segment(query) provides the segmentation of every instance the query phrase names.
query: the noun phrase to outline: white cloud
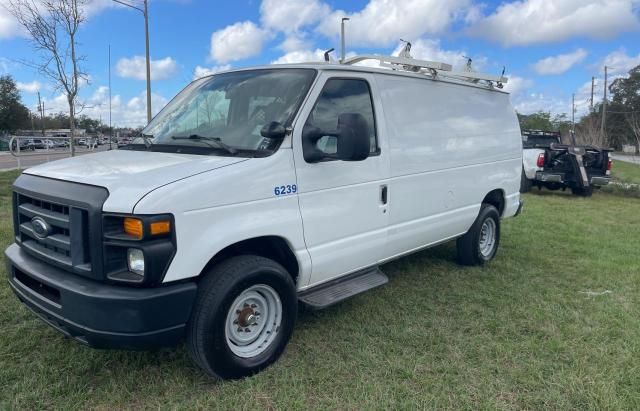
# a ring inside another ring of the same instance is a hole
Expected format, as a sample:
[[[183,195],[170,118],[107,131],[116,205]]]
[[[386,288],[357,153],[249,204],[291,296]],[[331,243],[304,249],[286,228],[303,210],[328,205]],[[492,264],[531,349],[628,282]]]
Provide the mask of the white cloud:
[[[541,111],[550,112],[553,114],[570,113],[571,109],[571,103],[570,98],[568,101],[562,98],[551,96],[541,93],[531,93],[520,97],[512,98],[512,101],[516,110],[517,111],[522,114],[529,114]]]
[[[439,39],[418,39],[412,43],[411,51],[410,52],[413,58],[417,59],[447,63],[453,65],[455,70],[460,70],[464,68],[467,61],[466,52],[459,50],[446,50],[441,48]],[[483,57],[477,57],[473,59],[472,66],[474,70],[480,70],[485,64],[487,60]],[[403,42],[395,48],[392,54],[397,56],[405,46]]]
[[[310,49],[312,45],[305,37],[303,33],[296,33],[285,36],[285,40],[277,47],[286,52],[290,52],[307,49]]]
[[[546,43],[562,41],[572,37],[586,37],[600,39],[610,38],[622,32],[640,30],[640,22],[634,7],[638,4],[638,0],[564,0],[560,1],[546,0],[523,0],[500,5],[494,13],[478,21],[469,31],[470,33],[502,44],[506,46],[519,46],[538,43]]]
[[[7,39],[19,36],[25,36],[26,32],[22,27],[8,11],[6,8],[9,4],[9,0],[0,0],[0,39]],[[114,7],[124,7],[126,6],[121,6],[111,0],[88,0],[82,8],[84,16],[89,19],[99,14],[107,8]],[[40,2],[36,1],[36,6],[39,6]]]
[[[146,108],[146,91],[142,90],[138,95],[126,100],[119,94],[113,95],[111,100],[112,112],[112,125],[115,127],[135,127],[147,125]],[[79,99],[84,104],[84,108],[77,115],[86,115],[95,119],[102,119],[103,123],[108,124],[109,116],[109,89],[105,86],[100,86],[93,90],[91,94],[84,98]],[[68,113],[68,106],[65,94],[58,94],[52,98],[42,97],[48,114],[52,114],[60,112],[64,113]],[[155,115],[168,103],[168,99],[158,94],[152,93],[152,114]]]
[[[193,78],[194,80],[203,77],[211,75],[222,71],[226,71],[231,69],[231,65],[227,64],[227,65],[216,66],[208,67],[198,66],[194,69]]]
[[[139,80],[146,80],[146,60],[144,56],[135,56],[131,58],[123,58],[119,59],[116,65],[116,69],[118,76],[126,78],[131,78]],[[178,66],[175,60],[170,57],[165,57],[167,58],[156,60],[151,60],[150,64],[151,68],[151,76],[152,80],[164,80],[169,78],[177,72]]]
[[[288,33],[298,31],[303,27],[317,22],[329,14],[331,10],[328,5],[318,0],[263,0],[260,7],[262,25],[267,28]]]
[[[23,30],[6,8],[9,4],[9,0],[0,0],[0,39],[6,39],[21,35],[23,35]]]
[[[37,81],[33,81],[28,83],[18,82],[16,84],[18,90],[28,93],[34,93],[38,92],[41,88],[41,84]]]
[[[316,49],[315,51],[307,50],[301,50],[293,51],[289,52],[275,60],[270,63],[272,64],[289,64],[309,62],[320,62],[324,61],[324,50]]]
[[[508,92],[513,96],[517,96],[525,94],[534,84],[532,80],[528,79],[516,75],[508,76],[508,80],[504,87],[504,91]]]
[[[261,52],[264,44],[270,35],[268,31],[260,28],[251,21],[243,21],[226,27],[213,33],[211,37],[211,58],[220,64],[243,59],[257,55]]]
[[[579,48],[573,52],[565,54],[561,54],[556,56],[551,56],[540,60],[533,65],[534,70],[541,75],[554,75],[561,74],[567,71],[576,64],[582,62],[588,54],[586,50]]]
[[[599,66],[600,71],[604,65],[608,66],[608,71],[610,75],[626,75],[628,71],[637,66],[640,65],[640,54],[633,56],[629,56],[626,52],[624,48],[621,48],[607,55]]]
[[[360,11],[350,14],[340,10],[335,11],[325,17],[320,24],[317,30],[328,37],[337,38],[340,32],[340,22],[342,17],[348,17],[352,19],[346,23],[346,36],[347,44],[351,46],[390,46],[400,38],[411,40],[419,37],[427,33],[440,33],[450,26],[453,21],[463,16],[471,1],[467,0],[405,0],[401,1],[381,0],[370,0],[368,4]]]

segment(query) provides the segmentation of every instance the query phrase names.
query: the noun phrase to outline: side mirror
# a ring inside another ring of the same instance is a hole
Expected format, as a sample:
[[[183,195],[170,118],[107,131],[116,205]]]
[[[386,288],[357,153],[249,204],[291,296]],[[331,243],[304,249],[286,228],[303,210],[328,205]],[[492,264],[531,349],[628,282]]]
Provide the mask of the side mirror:
[[[286,135],[287,131],[285,127],[279,122],[273,121],[263,126],[260,132],[261,136],[268,139],[283,139]]]
[[[323,130],[313,126],[305,125],[302,131],[302,144],[305,161],[312,163],[326,158],[347,161],[361,161],[368,158],[370,150],[370,141],[368,125],[364,116],[358,113],[344,113],[339,115],[338,119],[337,130]],[[326,153],[317,147],[318,140],[326,136],[332,136],[337,138],[337,149],[335,154]]]
[[[338,126],[339,134],[337,144],[337,155],[339,159],[346,161],[361,161],[368,158],[370,151],[370,143],[369,128],[366,120],[363,115],[356,113],[344,113],[339,115],[338,122]]]

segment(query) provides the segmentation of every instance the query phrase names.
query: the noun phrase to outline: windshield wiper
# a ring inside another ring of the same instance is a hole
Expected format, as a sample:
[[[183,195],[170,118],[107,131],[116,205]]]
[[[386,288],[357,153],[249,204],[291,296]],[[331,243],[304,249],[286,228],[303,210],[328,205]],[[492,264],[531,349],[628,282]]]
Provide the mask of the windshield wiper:
[[[201,142],[210,146],[210,147],[222,149],[228,153],[234,155],[239,151],[235,148],[228,145],[222,141],[219,137],[214,137],[202,136],[195,134],[187,136],[172,136],[171,139],[176,140],[191,140]],[[209,144],[209,142],[214,142],[216,145]]]
[[[144,142],[146,148],[149,149],[152,144],[150,140],[154,138],[154,136],[152,135],[145,134],[141,134],[141,136]]]

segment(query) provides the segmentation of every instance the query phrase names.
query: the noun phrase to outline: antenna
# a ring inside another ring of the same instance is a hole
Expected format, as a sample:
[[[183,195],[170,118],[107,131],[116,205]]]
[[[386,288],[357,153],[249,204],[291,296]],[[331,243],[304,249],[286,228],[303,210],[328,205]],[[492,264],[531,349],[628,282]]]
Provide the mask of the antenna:
[[[472,61],[473,61],[471,57],[465,56],[463,55],[462,57],[466,59],[467,59],[466,66],[465,65],[465,69],[467,72],[471,72],[475,71],[472,69]]]
[[[344,16],[341,20],[341,56],[340,63],[342,64],[345,60],[345,22],[350,20],[349,18],[345,17]]]
[[[330,58],[329,54],[334,51],[334,48],[332,48],[324,52],[324,58],[325,62],[330,62]]]

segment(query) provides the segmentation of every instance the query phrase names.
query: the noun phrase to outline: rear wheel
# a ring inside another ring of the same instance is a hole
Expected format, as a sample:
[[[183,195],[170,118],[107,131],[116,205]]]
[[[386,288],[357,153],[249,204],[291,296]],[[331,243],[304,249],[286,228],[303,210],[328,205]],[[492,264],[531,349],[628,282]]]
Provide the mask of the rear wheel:
[[[591,197],[593,193],[593,189],[591,186],[587,188],[583,188],[573,187],[571,190],[574,195],[585,197]]]
[[[457,259],[460,264],[469,266],[478,265],[482,265],[493,259],[498,249],[500,238],[500,219],[498,211],[493,205],[487,204],[482,204],[480,212],[476,220],[468,232],[457,240]]]
[[[199,284],[198,294],[187,332],[187,345],[193,361],[210,375],[225,379],[241,378],[255,374],[276,361],[284,350],[292,334],[297,314],[297,297],[294,283],[288,272],[279,264],[269,259],[257,256],[237,256],[215,266]]]

